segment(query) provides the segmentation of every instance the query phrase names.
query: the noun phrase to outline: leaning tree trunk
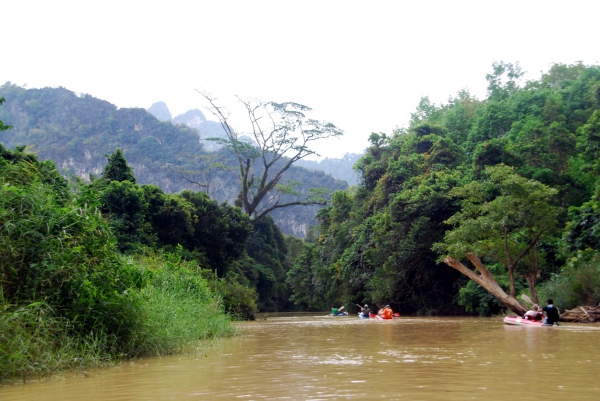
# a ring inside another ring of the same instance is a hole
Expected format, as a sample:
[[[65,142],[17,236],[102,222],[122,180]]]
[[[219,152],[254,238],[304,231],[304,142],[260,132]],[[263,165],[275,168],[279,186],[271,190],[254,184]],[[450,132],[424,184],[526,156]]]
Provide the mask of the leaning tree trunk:
[[[505,307],[514,312],[521,315],[528,311],[528,308],[522,304],[514,297],[507,294],[496,281],[492,274],[485,266],[478,257],[471,253],[465,253],[466,257],[470,260],[479,272],[480,274],[464,265],[459,261],[449,256],[448,256],[443,260],[446,264],[462,273],[480,285],[497,298]]]

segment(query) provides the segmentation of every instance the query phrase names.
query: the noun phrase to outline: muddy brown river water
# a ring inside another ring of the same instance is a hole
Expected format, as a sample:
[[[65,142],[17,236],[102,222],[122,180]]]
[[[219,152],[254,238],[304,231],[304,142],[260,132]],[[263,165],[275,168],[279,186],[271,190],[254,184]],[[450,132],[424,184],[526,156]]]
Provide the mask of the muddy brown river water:
[[[203,354],[144,359],[111,368],[74,376],[67,375],[44,381],[0,387],[0,400],[22,401],[123,400],[460,400],[600,400],[600,326],[572,324],[549,328],[505,326],[499,318],[427,318],[401,317],[392,321],[364,320],[353,317],[326,317],[321,314],[271,314],[258,321],[239,323],[240,335],[219,342]]]

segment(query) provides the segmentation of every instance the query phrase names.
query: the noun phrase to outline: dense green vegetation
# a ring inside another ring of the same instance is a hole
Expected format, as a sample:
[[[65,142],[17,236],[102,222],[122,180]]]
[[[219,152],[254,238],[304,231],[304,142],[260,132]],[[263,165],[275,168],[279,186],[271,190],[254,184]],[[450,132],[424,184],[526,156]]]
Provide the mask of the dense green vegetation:
[[[80,367],[110,361],[123,357],[180,352],[195,341],[230,334],[229,318],[252,318],[259,307],[263,310],[276,310],[286,307],[288,298],[285,276],[287,271],[285,239],[271,219],[267,217],[254,227],[239,208],[212,200],[203,192],[184,191],[178,194],[167,194],[155,186],[138,184],[121,151],[117,150],[110,156],[102,177],[93,177],[89,183],[75,180],[73,192],[69,182],[59,174],[51,161],[42,162],[22,147],[10,151],[0,145],[0,264],[2,313],[0,317],[1,337],[0,373],[2,377],[52,372],[59,369]]]
[[[522,73],[518,65],[497,63],[488,76],[488,98],[479,101],[464,90],[445,104],[436,105],[423,97],[407,129],[399,129],[391,135],[373,133],[370,138],[371,146],[355,166],[360,178],[358,187],[333,194],[332,205],[318,212],[320,222],[318,241],[306,244],[288,276],[295,303],[306,306],[329,307],[335,303],[389,303],[402,313],[417,314],[497,313],[504,306],[486,290],[453,268],[451,261],[459,263],[479,278],[474,268],[479,264],[489,272],[504,291],[514,296],[524,292],[541,299],[551,295],[563,308],[583,304],[597,304],[600,300],[600,276],[598,231],[600,114],[600,66],[556,64],[539,79],[521,84]]]

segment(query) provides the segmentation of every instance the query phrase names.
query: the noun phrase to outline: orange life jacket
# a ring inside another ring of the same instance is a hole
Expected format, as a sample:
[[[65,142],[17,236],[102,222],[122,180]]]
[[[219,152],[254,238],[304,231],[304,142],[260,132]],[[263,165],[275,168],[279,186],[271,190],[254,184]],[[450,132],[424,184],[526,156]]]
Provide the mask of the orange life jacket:
[[[392,319],[393,317],[393,312],[391,308],[385,308],[383,312],[382,317],[385,319]]]

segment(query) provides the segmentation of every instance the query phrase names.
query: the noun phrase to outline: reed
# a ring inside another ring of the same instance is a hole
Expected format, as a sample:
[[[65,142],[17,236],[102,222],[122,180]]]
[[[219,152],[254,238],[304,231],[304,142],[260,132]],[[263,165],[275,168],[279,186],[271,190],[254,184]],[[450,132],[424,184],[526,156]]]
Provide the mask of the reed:
[[[229,317],[224,312],[220,297],[212,293],[206,280],[199,275],[196,264],[167,257],[157,256],[151,262],[148,258],[139,261],[143,269],[150,269],[152,276],[149,284],[140,290],[141,301],[136,324],[132,334],[131,352],[137,355],[162,355],[190,351],[198,341],[231,335],[233,331]]]
[[[220,297],[212,292],[207,281],[197,271],[193,263],[169,260],[169,256],[155,255],[151,257],[130,257],[122,262],[140,277],[139,289],[130,288],[129,299],[134,300],[118,317],[127,323],[129,328],[126,336],[118,337],[101,326],[81,336],[72,322],[56,313],[48,303],[40,301],[21,306],[10,305],[4,298],[0,296],[0,379],[42,377],[66,370],[81,370],[115,363],[125,358],[154,355],[158,356],[186,352],[197,352],[197,347],[204,347],[212,340],[234,334],[230,316],[224,313]]]
[[[25,306],[17,307],[7,304],[3,298],[0,313],[0,379],[15,378],[25,379],[32,376],[41,377],[65,370],[78,370],[109,363],[112,359],[103,351],[105,347],[100,336],[89,335],[80,339],[72,330],[72,326],[65,320],[57,316],[49,306],[42,302],[36,302]]]

